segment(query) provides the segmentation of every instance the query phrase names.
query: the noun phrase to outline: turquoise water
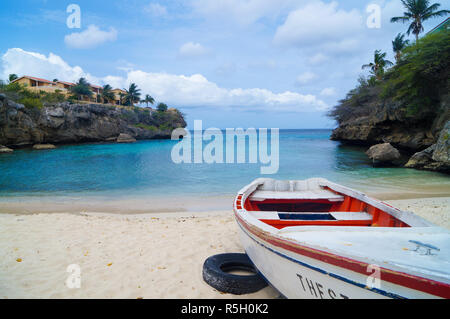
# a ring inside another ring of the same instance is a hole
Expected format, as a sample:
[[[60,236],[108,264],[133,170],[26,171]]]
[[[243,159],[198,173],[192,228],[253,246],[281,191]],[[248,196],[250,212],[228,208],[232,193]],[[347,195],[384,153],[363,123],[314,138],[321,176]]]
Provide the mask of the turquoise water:
[[[243,186],[260,176],[260,164],[174,164],[171,159],[171,151],[176,142],[168,140],[143,141],[133,144],[92,144],[59,146],[56,150],[45,151],[17,150],[11,154],[0,154],[0,197],[32,196],[83,195],[124,197],[129,196],[179,196],[197,194],[204,196],[234,194]],[[382,193],[394,192],[437,193],[450,195],[450,179],[447,175],[401,168],[373,168],[370,162],[361,148],[345,146],[330,140],[331,130],[282,130],[280,134],[280,160],[278,173],[267,177],[286,179],[303,179],[313,177],[321,177],[359,189]]]

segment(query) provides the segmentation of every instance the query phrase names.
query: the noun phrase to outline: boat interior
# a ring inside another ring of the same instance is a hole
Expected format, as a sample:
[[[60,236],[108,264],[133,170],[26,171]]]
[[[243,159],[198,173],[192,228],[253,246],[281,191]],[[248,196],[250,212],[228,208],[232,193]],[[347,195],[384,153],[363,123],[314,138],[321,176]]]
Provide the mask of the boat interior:
[[[267,180],[242,201],[243,196],[238,196],[236,205],[246,210],[250,215],[267,224],[278,229],[296,226],[348,226],[381,227],[411,227],[389,213],[355,197],[340,193],[328,187],[321,186],[317,179],[302,181],[283,181]]]

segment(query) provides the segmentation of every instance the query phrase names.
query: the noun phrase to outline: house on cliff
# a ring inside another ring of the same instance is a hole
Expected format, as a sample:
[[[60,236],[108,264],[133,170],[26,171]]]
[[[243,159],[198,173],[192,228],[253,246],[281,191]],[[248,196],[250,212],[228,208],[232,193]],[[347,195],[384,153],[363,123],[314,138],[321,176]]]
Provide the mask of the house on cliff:
[[[43,91],[49,93],[54,93],[58,92],[68,97],[71,93],[70,88],[76,85],[75,83],[56,80],[52,81],[40,78],[29,76],[23,76],[11,82],[14,83],[18,83],[24,86],[29,90],[38,92]],[[90,88],[93,94],[90,98],[88,97],[82,98],[86,102],[98,102],[98,97],[102,95],[103,89],[101,86],[95,85],[90,84]]]

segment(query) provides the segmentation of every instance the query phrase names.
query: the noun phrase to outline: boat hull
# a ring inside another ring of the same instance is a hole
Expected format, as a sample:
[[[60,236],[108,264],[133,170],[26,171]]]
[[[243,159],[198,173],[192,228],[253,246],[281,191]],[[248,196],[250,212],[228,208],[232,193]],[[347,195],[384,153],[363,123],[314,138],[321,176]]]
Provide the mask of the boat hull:
[[[287,252],[282,252],[273,248],[270,244],[256,240],[249,235],[242,227],[239,231],[240,238],[246,252],[258,269],[268,282],[284,296],[291,299],[347,299],[351,298],[366,299],[388,298],[387,296],[367,290],[328,275],[326,270],[319,268],[316,262],[304,260],[307,258],[299,258]]]
[[[403,299],[407,298],[422,299],[435,298],[437,297],[423,292],[386,282],[379,278],[378,285],[370,285],[374,282],[374,268],[369,268],[366,275],[356,273],[343,268],[333,266],[321,261],[291,252],[275,246],[251,233],[242,225],[238,222],[240,240],[246,252],[259,271],[271,285],[287,298],[292,299],[390,299]]]

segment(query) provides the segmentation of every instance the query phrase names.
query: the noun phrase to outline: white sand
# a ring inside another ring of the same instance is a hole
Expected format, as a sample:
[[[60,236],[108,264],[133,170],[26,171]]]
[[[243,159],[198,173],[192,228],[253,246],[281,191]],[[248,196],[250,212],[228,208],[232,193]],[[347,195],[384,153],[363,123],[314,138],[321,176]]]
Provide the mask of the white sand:
[[[243,252],[237,234],[237,226],[230,211],[192,217],[186,214],[125,215],[56,213],[52,214],[0,214],[0,298],[241,298],[277,298],[279,293],[269,287],[255,294],[242,296],[236,296],[220,293],[203,282],[201,273],[204,260],[213,254],[232,252]],[[450,197],[393,201],[388,202],[395,206],[415,212],[419,215],[443,227],[450,228],[449,210]],[[81,269],[81,289],[70,289],[64,284],[69,274],[66,270],[70,264],[78,264]]]
[[[235,223],[229,211],[212,217],[192,218],[177,217],[156,219],[149,216],[135,216],[117,215],[101,216],[66,214],[14,215],[8,214],[0,215],[0,298],[198,298],[238,298],[237,296],[221,294],[202,281],[202,266],[205,259],[213,254],[232,252],[242,252]],[[81,268],[81,289],[68,289],[64,283],[69,274],[65,269],[71,264],[78,264]],[[257,298],[273,298],[279,296],[273,289],[267,288],[253,295],[240,297]]]

